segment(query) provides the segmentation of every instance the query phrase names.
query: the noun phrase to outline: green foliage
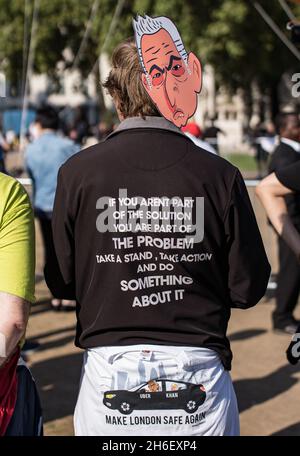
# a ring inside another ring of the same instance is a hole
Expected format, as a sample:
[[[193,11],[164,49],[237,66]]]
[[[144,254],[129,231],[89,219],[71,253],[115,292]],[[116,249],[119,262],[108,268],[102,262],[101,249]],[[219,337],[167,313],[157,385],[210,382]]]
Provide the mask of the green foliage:
[[[200,55],[202,50],[203,58],[215,66],[219,80],[232,88],[241,87],[247,89],[255,77],[262,89],[272,87],[278,80],[284,71],[295,68],[299,64],[296,59],[258,14],[251,1],[239,0],[224,0],[213,12],[211,21],[198,41]],[[260,0],[261,5],[284,32],[288,18],[278,2],[271,0]]]
[[[133,35],[132,18],[135,14],[166,15],[175,21],[182,35],[187,49],[196,52],[204,63],[209,62],[215,67],[217,77],[220,83],[225,84],[230,88],[243,87],[248,91],[251,81],[255,78],[263,89],[272,87],[276,83],[283,72],[288,69],[296,70],[299,63],[296,59],[268,27],[249,0],[177,0],[126,0],[116,28],[109,38],[107,49],[110,53],[115,45],[123,39]],[[75,58],[84,34],[94,0],[36,0],[39,5],[34,68],[35,72],[47,72],[51,77],[55,75],[57,63],[62,60],[67,68],[74,63],[66,58],[64,51],[67,47]],[[25,2],[28,6],[27,24],[30,35],[34,0],[0,0],[0,63],[8,78],[14,84],[18,84],[22,76],[23,56],[24,19]],[[100,0],[97,11],[93,18],[90,32],[85,48],[77,62],[79,69],[85,77],[90,73],[103,46],[117,5],[117,0]],[[278,2],[273,0],[258,0],[284,32],[288,18]],[[300,13],[300,7],[295,6],[294,11]]]

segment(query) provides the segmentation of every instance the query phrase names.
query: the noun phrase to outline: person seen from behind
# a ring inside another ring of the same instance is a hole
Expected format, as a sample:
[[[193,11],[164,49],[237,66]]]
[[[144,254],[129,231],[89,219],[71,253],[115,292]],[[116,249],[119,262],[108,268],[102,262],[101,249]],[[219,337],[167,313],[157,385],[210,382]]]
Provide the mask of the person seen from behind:
[[[79,151],[80,147],[71,140],[63,137],[58,134],[59,120],[57,113],[52,107],[47,106],[37,110],[34,126],[35,138],[33,142],[27,146],[25,157],[26,166],[28,173],[32,180],[33,190],[33,202],[35,215],[39,222],[44,246],[45,258],[45,263],[49,262],[54,255],[54,249],[51,224],[53,207],[56,188],[58,170],[63,163],[70,157]],[[51,302],[52,310],[74,310],[74,301],[65,299],[58,299],[54,296]]]
[[[103,141],[68,160],[60,169],[53,215],[53,231],[57,262],[56,273],[46,271],[46,280],[53,294],[76,299],[78,319],[76,345],[85,350],[81,381],[74,419],[75,435],[239,435],[239,419],[236,399],[230,375],[232,354],[226,332],[232,308],[246,309],[255,305],[265,293],[270,273],[270,268],[244,182],[237,168],[219,157],[199,148],[180,131],[180,127],[160,115],[141,82],[141,70],[136,44],[128,39],[116,48],[112,57],[112,68],[104,86],[112,97],[121,122],[118,128]],[[154,72],[162,72],[160,91],[171,90],[177,79],[168,72],[181,72],[181,81],[177,89],[182,91],[188,78],[195,78],[200,66],[194,65],[194,73],[182,64],[176,42],[178,35],[171,35],[163,28],[168,18],[139,18],[141,37],[141,54],[147,61],[153,58]],[[178,231],[176,222],[185,212],[191,215],[194,224],[184,233]],[[156,393],[139,394],[148,382],[157,384]],[[153,47],[145,39],[155,32],[157,44]],[[142,420],[141,411],[151,419],[151,425]],[[168,223],[154,221],[164,216],[170,217]],[[126,221],[119,219],[117,214],[126,213]],[[178,392],[173,391],[174,382],[181,386]],[[171,422],[175,413],[179,418],[176,425]]]
[[[274,330],[278,332],[292,334],[296,331],[299,322],[294,318],[294,311],[299,297],[300,289],[300,265],[292,250],[283,238],[279,235],[278,239],[279,261],[279,271],[277,277],[276,302],[276,307],[272,317]],[[277,127],[280,138],[280,142],[273,153],[269,167],[269,173],[278,173],[289,165],[295,164],[300,161],[300,120],[297,113],[281,113],[277,119]],[[300,198],[298,193],[292,193],[284,196],[289,216],[296,230],[300,233]]]

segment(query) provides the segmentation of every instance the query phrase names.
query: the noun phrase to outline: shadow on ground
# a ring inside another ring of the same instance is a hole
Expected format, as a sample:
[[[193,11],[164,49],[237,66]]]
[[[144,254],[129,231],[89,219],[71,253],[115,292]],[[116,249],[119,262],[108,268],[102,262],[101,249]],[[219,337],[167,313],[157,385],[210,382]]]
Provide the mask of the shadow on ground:
[[[35,341],[37,340],[41,341],[41,339],[45,339],[45,338],[63,333],[70,332],[74,333],[75,329],[75,325],[69,325],[71,326],[61,328],[35,335],[35,336],[30,338],[31,341]]]
[[[31,306],[31,315],[36,315],[41,313],[48,312],[50,309],[50,300],[49,298],[47,299],[43,299],[38,301]]]
[[[234,386],[237,396],[240,413],[254,406],[265,402],[283,393],[298,383],[298,379],[293,377],[294,374],[300,370],[300,366],[295,366],[285,365],[265,377],[239,380],[234,382]]]
[[[43,410],[44,422],[47,422],[65,417],[73,414],[77,396],[81,370],[82,360],[83,353],[81,353],[48,359],[44,361],[38,362],[31,367],[32,372],[37,384]]]
[[[28,342],[38,342],[39,344],[38,351],[41,351],[53,349],[63,346],[75,340],[75,325],[51,331],[39,334],[34,337],[27,339]],[[53,336],[60,335],[62,334],[62,336],[53,340],[43,342],[43,339]]]
[[[229,335],[228,337],[231,342],[236,341],[243,340],[255,337],[263,334],[267,332],[265,329],[248,329],[250,330],[245,330],[239,331]]]
[[[75,333],[74,335],[66,336],[52,341],[48,341],[43,343],[40,343],[39,347],[37,349],[40,353],[40,351],[49,350],[61,347],[69,343],[70,342],[74,341],[75,337]],[[28,342],[33,342],[33,339],[28,339]]]
[[[270,434],[273,436],[300,436],[300,422],[299,422],[292,425],[281,430],[276,432],[277,433]]]

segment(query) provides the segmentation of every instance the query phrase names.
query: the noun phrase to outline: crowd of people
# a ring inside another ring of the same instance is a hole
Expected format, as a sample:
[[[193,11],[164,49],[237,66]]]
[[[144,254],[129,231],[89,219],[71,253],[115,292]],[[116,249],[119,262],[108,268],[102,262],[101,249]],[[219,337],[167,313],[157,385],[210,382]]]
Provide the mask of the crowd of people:
[[[218,155],[217,134],[226,134],[212,123],[203,134],[195,123],[179,124],[186,113],[169,103],[173,95],[180,92],[179,84],[188,84],[191,103],[199,91],[200,69],[198,60],[192,55],[192,71],[179,64],[186,54],[176,44],[181,39],[166,33],[166,17],[159,20],[138,17],[135,25],[139,46],[132,40],[123,41],[112,54],[112,68],[104,85],[114,101],[120,124],[109,132],[104,124],[99,125],[99,143],[80,151],[78,135],[74,130],[68,139],[57,133],[58,117],[53,108],[45,107],[37,111],[33,132],[34,140],[28,145],[25,156],[26,169],[33,183],[33,209],[21,184],[5,174],[0,173],[0,435],[42,435],[41,408],[34,382],[20,354],[24,341],[30,306],[34,301],[34,275],[35,265],[34,216],[39,220],[45,251],[45,279],[53,297],[51,304],[53,310],[67,311],[76,309],[76,345],[85,351],[74,419],[75,435],[239,435],[239,412],[230,374],[232,354],[226,330],[232,308],[245,310],[256,305],[265,294],[270,275],[270,267],[244,181],[239,170]],[[271,159],[269,176],[259,185],[257,192],[278,235],[280,264],[275,311],[273,315],[274,329],[291,335],[297,331],[298,323],[293,314],[300,290],[300,208],[297,195],[300,158],[300,123],[298,114],[288,113],[278,117],[279,143]],[[150,427],[135,414],[144,409],[154,420]],[[165,116],[165,100],[151,90],[158,85],[168,102],[169,110]],[[290,362],[298,361],[294,343],[287,350]],[[154,79],[141,81],[139,56],[146,74]],[[148,38],[153,34],[157,36],[155,45],[149,46]],[[202,415],[193,421],[189,417],[200,409]],[[156,218],[167,213],[168,217],[160,224]],[[171,419],[175,410],[177,418],[176,425]]]

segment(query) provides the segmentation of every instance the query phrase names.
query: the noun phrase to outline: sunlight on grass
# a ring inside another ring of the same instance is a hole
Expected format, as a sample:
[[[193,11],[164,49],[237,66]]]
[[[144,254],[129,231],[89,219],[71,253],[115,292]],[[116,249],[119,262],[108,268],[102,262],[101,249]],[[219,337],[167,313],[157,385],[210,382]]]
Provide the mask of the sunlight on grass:
[[[242,171],[256,171],[257,167],[256,168],[256,163],[254,157],[246,154],[240,154],[237,153],[233,154],[227,154],[222,157],[224,158],[231,162],[231,163]]]

